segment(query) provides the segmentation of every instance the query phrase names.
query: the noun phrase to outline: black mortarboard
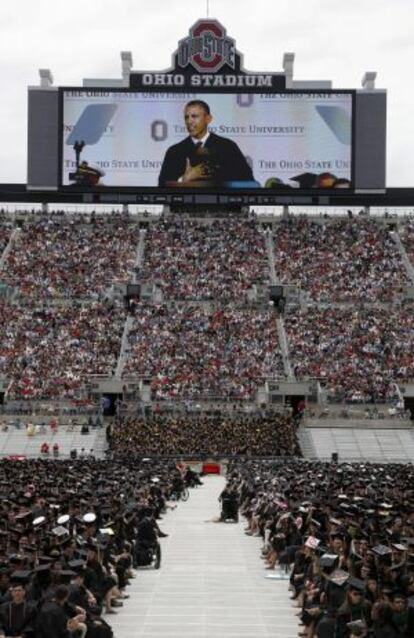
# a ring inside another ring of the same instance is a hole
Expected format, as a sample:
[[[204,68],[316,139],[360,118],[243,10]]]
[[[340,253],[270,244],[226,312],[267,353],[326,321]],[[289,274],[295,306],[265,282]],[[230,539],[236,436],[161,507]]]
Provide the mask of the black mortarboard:
[[[22,512],[16,515],[15,517],[15,521],[22,522],[31,517],[31,512],[29,511],[25,511],[27,512]]]
[[[335,554],[323,554],[320,559],[320,567],[329,569],[333,568],[339,559],[339,556]]]
[[[31,571],[27,570],[17,570],[12,573],[10,578],[10,582],[13,584],[26,585],[29,580],[31,575]]]
[[[75,559],[68,562],[68,567],[75,572],[81,572],[85,570],[86,564],[84,560],[80,559]]]
[[[23,555],[19,554],[14,554],[9,557],[9,562],[10,564],[23,562],[25,561],[25,557]]]
[[[45,574],[51,570],[51,564],[49,563],[50,564],[45,564],[39,565],[34,568],[34,572],[37,574]]]
[[[43,565],[52,563],[53,562],[53,558],[49,556],[46,556],[40,555],[38,558],[39,563]]]
[[[351,576],[348,580],[348,585],[349,589],[353,589],[360,592],[364,592],[365,590],[365,583],[361,580],[357,578]]]
[[[55,573],[58,573],[60,577],[62,582],[66,581],[70,581],[70,579],[76,576],[76,573],[74,571],[70,570],[61,570]]]

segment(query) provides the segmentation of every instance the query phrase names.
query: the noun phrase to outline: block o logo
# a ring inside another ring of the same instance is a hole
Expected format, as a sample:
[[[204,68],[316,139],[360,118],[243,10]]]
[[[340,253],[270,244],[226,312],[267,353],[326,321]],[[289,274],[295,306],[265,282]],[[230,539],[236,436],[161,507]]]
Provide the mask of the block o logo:
[[[151,138],[155,141],[163,141],[167,139],[168,135],[168,124],[163,120],[154,120],[151,125]]]
[[[180,41],[177,53],[178,66],[185,68],[190,64],[199,72],[216,72],[226,64],[235,69],[235,44],[234,40],[226,36],[226,31],[222,25],[216,20],[200,20],[190,29],[188,37]]]

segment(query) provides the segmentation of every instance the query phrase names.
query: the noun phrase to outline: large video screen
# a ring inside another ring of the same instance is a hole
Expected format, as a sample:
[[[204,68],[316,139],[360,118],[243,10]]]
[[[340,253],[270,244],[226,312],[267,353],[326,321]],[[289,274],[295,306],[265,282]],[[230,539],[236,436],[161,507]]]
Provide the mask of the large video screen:
[[[153,93],[93,89],[61,90],[62,186],[110,187],[195,188],[281,188],[310,189],[352,188],[352,142],[353,92],[290,92],[273,94]]]

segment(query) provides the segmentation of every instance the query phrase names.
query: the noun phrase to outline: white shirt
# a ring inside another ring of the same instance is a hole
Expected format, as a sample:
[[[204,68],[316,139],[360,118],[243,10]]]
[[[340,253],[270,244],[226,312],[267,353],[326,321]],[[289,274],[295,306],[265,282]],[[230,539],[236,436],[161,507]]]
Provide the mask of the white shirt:
[[[205,135],[200,139],[194,138],[192,137],[191,139],[195,146],[201,142],[203,148],[207,140],[210,135],[210,133],[208,130]]]

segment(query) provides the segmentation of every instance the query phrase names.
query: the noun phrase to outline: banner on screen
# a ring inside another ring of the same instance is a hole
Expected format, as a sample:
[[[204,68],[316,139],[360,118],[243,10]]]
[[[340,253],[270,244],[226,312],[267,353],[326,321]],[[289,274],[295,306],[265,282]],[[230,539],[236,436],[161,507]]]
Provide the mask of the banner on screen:
[[[353,92],[295,92],[258,94],[174,93],[154,93],[90,89],[63,90],[62,95],[62,186],[197,188],[352,188],[352,132]],[[204,125],[209,134],[196,137]],[[198,132],[194,122],[197,117],[200,125]]]

